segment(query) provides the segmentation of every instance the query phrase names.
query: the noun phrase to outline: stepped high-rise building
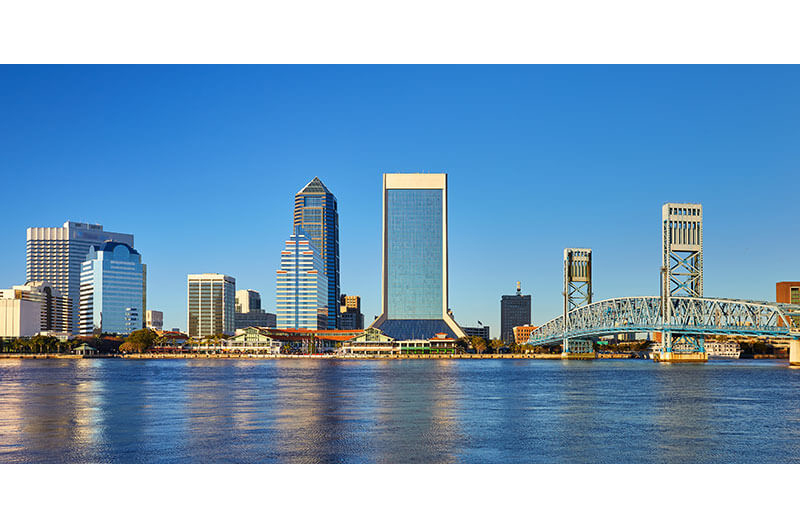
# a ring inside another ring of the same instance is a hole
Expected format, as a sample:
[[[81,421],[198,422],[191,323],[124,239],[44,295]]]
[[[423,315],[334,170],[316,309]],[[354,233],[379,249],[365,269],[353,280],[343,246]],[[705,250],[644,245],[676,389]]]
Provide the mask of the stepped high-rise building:
[[[371,325],[396,340],[417,339],[429,339],[442,332],[452,338],[465,337],[465,333],[454,320],[448,307],[447,175],[443,174],[383,174],[383,258],[382,281],[382,315]]]
[[[328,309],[328,294],[329,288],[322,256],[308,235],[297,225],[281,254],[281,268],[277,271],[276,288],[276,311],[278,328],[328,329],[329,318]]]
[[[70,333],[74,334],[78,333],[81,266],[86,259],[91,246],[101,244],[107,241],[123,243],[133,248],[134,244],[134,235],[104,231],[102,225],[67,221],[60,227],[33,227],[27,229],[27,260],[26,281],[44,281],[55,287],[60,294],[69,298],[72,304],[71,327]]]
[[[145,293],[146,289],[145,268],[141,261],[141,255],[128,244],[114,242],[107,242],[101,245],[92,246],[81,268],[80,309],[80,334],[87,335],[109,333],[126,335],[145,327]]]
[[[188,336],[193,337],[202,337],[220,334],[233,335],[235,330],[235,278],[226,275],[211,273],[188,275]]]
[[[316,176],[295,197],[294,217],[293,226],[302,228],[320,253],[324,264],[324,271],[328,281],[327,306],[328,319],[326,329],[334,329],[338,328],[340,285],[339,228],[337,202],[335,197]]]
[[[360,296],[346,295],[341,295],[340,300],[340,329],[346,330],[364,329],[364,317],[361,311],[361,300]]]

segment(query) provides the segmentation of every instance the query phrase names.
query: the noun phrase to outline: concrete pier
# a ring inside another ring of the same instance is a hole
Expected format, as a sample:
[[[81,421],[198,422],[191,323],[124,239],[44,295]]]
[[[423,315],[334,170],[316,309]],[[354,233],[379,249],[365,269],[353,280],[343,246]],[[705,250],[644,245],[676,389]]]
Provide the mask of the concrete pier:
[[[790,343],[789,356],[789,364],[795,366],[800,366],[800,339],[792,339]]]

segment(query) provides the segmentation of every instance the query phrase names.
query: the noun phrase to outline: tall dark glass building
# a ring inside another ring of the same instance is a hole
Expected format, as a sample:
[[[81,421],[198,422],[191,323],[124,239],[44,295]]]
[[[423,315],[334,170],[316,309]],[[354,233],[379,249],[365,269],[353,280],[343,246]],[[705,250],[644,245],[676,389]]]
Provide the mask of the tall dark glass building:
[[[339,229],[337,202],[335,197],[316,176],[295,197],[294,217],[293,226],[302,228],[320,253],[322,257],[328,284],[328,318],[327,329],[339,329],[338,322],[340,287]]]
[[[518,281],[516,295],[502,295],[501,300],[501,339],[507,344],[511,344],[515,343],[513,328],[516,326],[522,326],[531,324],[531,295],[522,295],[520,283]]]
[[[437,333],[444,333],[452,337],[465,337],[464,333],[451,316],[448,309],[447,217],[447,174],[384,174],[383,197],[383,230],[382,315],[371,325],[396,340],[417,339],[430,339]]]

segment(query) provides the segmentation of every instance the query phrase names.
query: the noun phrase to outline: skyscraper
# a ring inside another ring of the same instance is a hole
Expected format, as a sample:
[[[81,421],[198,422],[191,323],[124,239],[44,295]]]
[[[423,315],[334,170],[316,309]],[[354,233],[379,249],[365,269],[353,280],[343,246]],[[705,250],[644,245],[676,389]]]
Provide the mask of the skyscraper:
[[[211,273],[188,275],[188,333],[190,337],[201,337],[219,334],[234,335],[235,286],[235,278],[226,275]]]
[[[328,284],[324,269],[324,263],[320,253],[308,235],[297,225],[281,254],[281,268],[277,271],[276,286],[276,311],[278,328],[326,329],[330,319],[328,313]]]
[[[0,290],[0,299],[18,299],[40,303],[40,320],[39,331],[57,334],[72,334],[72,304],[69,298],[61,295],[57,289],[44,281],[28,281],[25,285],[17,286],[4,290]]]
[[[302,228],[320,253],[324,263],[324,271],[328,282],[327,305],[328,320],[326,324],[328,329],[334,329],[338,328],[340,285],[339,237],[338,211],[336,198],[316,176],[295,197],[294,217],[293,226]]]
[[[107,242],[101,245],[91,247],[81,269],[80,322],[80,334],[87,335],[106,333],[129,334],[144,327],[145,319],[144,293],[145,289],[144,267],[139,253],[127,244],[114,242]]]
[[[72,306],[72,334],[78,333],[81,267],[92,245],[102,244],[107,241],[123,243],[133,248],[134,244],[134,235],[103,231],[103,225],[66,221],[62,227],[44,228],[27,228],[27,264],[26,281],[46,281],[71,300]]]
[[[526,326],[531,324],[531,295],[521,295],[521,286],[518,281],[516,295],[502,295],[501,300],[501,340],[507,344],[511,344],[515,343],[515,338],[513,328],[517,326]]]
[[[428,339],[441,332],[451,337],[466,337],[464,333],[449,313],[448,300],[447,174],[383,174],[383,229],[382,314],[371,326],[398,340],[413,339]]]

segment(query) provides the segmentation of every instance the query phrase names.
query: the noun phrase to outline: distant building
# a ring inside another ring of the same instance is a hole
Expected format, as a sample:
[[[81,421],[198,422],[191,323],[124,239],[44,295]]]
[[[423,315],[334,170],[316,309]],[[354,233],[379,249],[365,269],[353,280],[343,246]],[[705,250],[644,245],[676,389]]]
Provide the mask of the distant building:
[[[90,247],[109,241],[123,243],[134,248],[134,238],[132,234],[127,234],[104,231],[102,225],[67,221],[60,227],[32,227],[27,229],[27,262],[26,281],[45,281],[55,288],[65,297],[69,298],[72,306],[71,324],[72,328],[70,333],[77,334],[79,322],[79,307],[81,280],[81,268],[89,252]]]
[[[370,326],[397,340],[429,339],[436,334],[445,334],[449,339],[467,336],[449,313],[448,298],[447,174],[416,173],[412,174],[383,174],[382,285],[382,314]]]
[[[266,312],[262,310],[257,310],[244,313],[238,312],[234,313],[235,323],[235,330],[236,330],[252,327],[277,328],[277,319],[276,314]]]
[[[144,266],[141,261],[141,255],[129,245],[116,242],[107,242],[100,245],[92,246],[81,268],[80,322],[79,331],[81,335],[112,333],[126,335],[145,327],[145,309],[144,300],[146,287]]]
[[[235,278],[226,275],[211,273],[188,275],[188,336],[193,337],[202,337],[220,334],[233,335],[234,331],[235,295]]]
[[[776,283],[776,302],[781,303],[796,304],[800,305],[800,282],[794,282],[786,281]],[[800,325],[800,318],[794,318],[794,325]]]
[[[781,303],[797,304],[800,305],[800,282],[787,282],[780,282],[776,283],[776,302]]]
[[[235,294],[235,312],[240,313],[246,313],[261,309],[261,297],[259,292],[251,289],[244,290],[237,290]]]
[[[0,337],[4,338],[27,337],[33,336],[40,332],[41,316],[41,302],[20,298],[6,298],[4,297],[0,299]]]
[[[0,291],[0,299],[19,299],[40,303],[40,322],[38,332],[45,332],[56,335],[67,335],[72,333],[72,304],[69,298],[61,295],[57,289],[45,281],[28,281],[23,285]]]
[[[490,326],[475,327],[471,327],[461,326],[467,336],[473,337],[480,337],[488,341],[490,340]]]
[[[276,328],[276,315],[274,314],[265,312],[261,307],[261,297],[258,291],[247,289],[249,290],[237,290],[236,293],[235,305],[234,324],[236,330],[252,327],[259,327]]]
[[[361,311],[361,300],[359,296],[345,295],[341,295],[339,309],[339,328],[343,330],[355,330],[364,328],[364,317]]]
[[[163,329],[163,312],[154,310],[146,310],[146,327],[153,330],[160,331]]]
[[[513,328],[516,326],[527,326],[531,324],[531,295],[521,295],[521,286],[518,281],[516,295],[502,295],[501,300],[501,340],[507,344],[516,343]]]
[[[335,197],[322,182],[319,178],[315,177],[300,191],[295,196],[293,226],[302,228],[320,253],[323,263],[328,286],[327,301],[327,320],[325,327],[331,329],[338,329],[340,283],[339,229],[337,202]]]
[[[276,286],[276,304],[277,326],[282,329],[286,328],[319,330],[326,329],[330,320],[328,313],[328,283],[324,268],[324,263],[320,253],[310,238],[302,228],[296,226],[294,231],[281,254],[281,268],[277,271]]]
[[[537,326],[529,325],[522,325],[520,326],[516,326],[512,329],[514,338],[514,342],[518,345],[525,344],[529,341],[531,334],[534,330],[538,328]]]

